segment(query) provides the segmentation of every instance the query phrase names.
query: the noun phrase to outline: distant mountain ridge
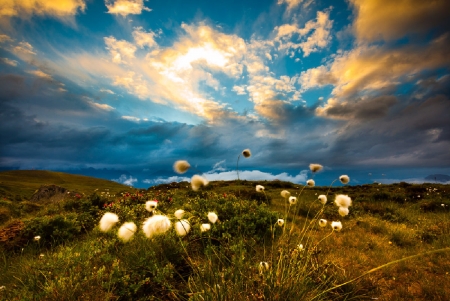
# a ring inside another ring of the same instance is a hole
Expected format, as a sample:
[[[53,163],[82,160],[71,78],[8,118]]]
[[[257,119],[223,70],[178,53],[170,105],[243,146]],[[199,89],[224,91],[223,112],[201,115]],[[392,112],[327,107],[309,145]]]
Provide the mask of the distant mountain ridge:
[[[448,182],[450,181],[450,177],[449,175],[439,174],[432,174],[434,175],[430,175],[426,177],[425,176],[425,180],[435,181],[440,182]]]

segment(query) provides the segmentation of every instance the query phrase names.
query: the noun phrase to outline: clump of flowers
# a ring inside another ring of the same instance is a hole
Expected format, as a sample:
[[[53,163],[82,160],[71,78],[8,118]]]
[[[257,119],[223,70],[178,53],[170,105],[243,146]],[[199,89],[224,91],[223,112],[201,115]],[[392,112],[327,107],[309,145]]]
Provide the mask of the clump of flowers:
[[[213,212],[209,212],[208,215],[208,219],[211,223],[215,224],[218,219],[218,218],[217,214]]]
[[[153,215],[153,216],[146,219],[143,224],[142,228],[147,238],[151,238],[156,235],[165,233],[166,232],[171,228],[171,223],[170,219],[166,216],[162,215]]]
[[[284,191],[281,191],[281,196],[284,198],[289,198],[290,196],[290,192],[286,190],[282,190]]]
[[[136,224],[132,222],[126,222],[119,228],[118,233],[118,237],[124,242],[126,242],[130,240],[136,232],[137,228]]]
[[[290,205],[295,205],[297,202],[297,198],[293,196],[291,196],[290,198],[289,196],[289,201]]]
[[[327,199],[326,195],[319,195],[318,198],[319,202],[324,205],[327,203]]]
[[[345,175],[341,175],[339,178],[339,179],[342,184],[346,184],[349,183],[350,179],[349,176]]]
[[[199,175],[194,175],[191,179],[191,183],[192,189],[195,191],[197,191],[201,188],[199,187],[205,186],[209,184],[209,182],[208,180],[204,178]]]
[[[108,212],[104,214],[99,223],[100,230],[103,232],[107,232],[119,221],[119,217],[115,214],[110,212]]]
[[[306,182],[307,186],[311,187],[314,187],[315,185],[315,181],[313,179],[310,179]]]
[[[309,166],[310,169],[313,173],[321,171],[323,168],[323,166],[319,164],[317,164],[311,163]]]
[[[259,192],[263,192],[265,188],[263,187],[265,186],[260,185],[256,185],[256,191]]]
[[[331,224],[332,229],[335,231],[340,232],[342,228],[342,223],[339,221],[335,222],[337,221],[333,221]]]
[[[175,162],[173,166],[174,171],[178,173],[179,174],[183,174],[183,173],[187,172],[190,167],[190,163],[189,165],[188,161],[183,160],[179,160]]]
[[[175,223],[175,231],[178,236],[184,236],[188,234],[191,228],[191,226],[188,220],[184,219]]]
[[[242,151],[242,155],[246,158],[247,158],[251,157],[251,153],[250,149],[246,149]]]
[[[145,208],[148,212],[152,212],[157,208],[158,202],[155,200],[150,200],[152,201],[147,201],[145,204]]]

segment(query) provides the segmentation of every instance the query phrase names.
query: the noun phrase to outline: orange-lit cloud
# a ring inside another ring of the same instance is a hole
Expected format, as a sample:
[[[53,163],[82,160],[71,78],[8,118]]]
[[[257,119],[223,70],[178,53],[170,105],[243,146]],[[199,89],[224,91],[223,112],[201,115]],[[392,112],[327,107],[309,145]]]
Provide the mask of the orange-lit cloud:
[[[158,34],[154,32],[150,31],[151,32],[146,32],[141,28],[143,27],[137,27],[133,32],[133,37],[136,44],[138,47],[143,48],[144,46],[151,47],[149,48],[155,47],[158,45],[154,38],[159,35]]]
[[[141,14],[143,10],[147,11],[151,11],[152,10],[144,6],[144,0],[105,0],[105,4],[108,9],[108,13],[114,14],[118,14],[124,16],[131,14]]]
[[[422,33],[426,32],[432,28],[448,23],[448,17],[450,9],[450,1],[446,0],[435,0],[431,1],[415,0],[404,0],[400,1],[382,0],[350,0],[354,7],[356,12],[356,18],[353,26],[356,34],[357,38],[363,41],[388,40],[394,40],[403,37],[407,34],[412,33]]]
[[[12,60],[8,58],[0,58],[0,61],[4,63],[5,64],[12,66],[14,66],[14,67],[18,65],[18,62],[16,60]]]
[[[113,37],[105,37],[104,40],[108,50],[109,50],[112,57],[112,62],[117,63],[127,62],[127,60],[134,58],[134,54],[137,48],[132,44],[124,40],[117,40]]]
[[[79,10],[83,12],[86,8],[86,4],[84,0],[59,0],[55,1],[47,0],[2,0],[0,3],[0,16],[19,17],[27,17],[31,15],[48,15],[58,17],[63,17],[75,15]]]
[[[27,73],[31,74],[37,77],[50,81],[54,80],[53,79],[50,75],[40,70],[30,70],[32,71],[27,71]]]

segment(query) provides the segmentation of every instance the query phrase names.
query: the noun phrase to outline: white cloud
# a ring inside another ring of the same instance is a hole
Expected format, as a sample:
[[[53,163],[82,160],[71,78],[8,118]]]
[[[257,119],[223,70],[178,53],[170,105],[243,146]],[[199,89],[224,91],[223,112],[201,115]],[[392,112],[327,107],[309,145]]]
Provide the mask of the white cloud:
[[[124,16],[124,17],[130,14],[141,14],[143,10],[147,11],[151,11],[151,9],[144,6],[144,0],[105,0],[105,4],[108,9],[108,13],[114,14],[118,14]]]
[[[106,111],[111,111],[115,109],[115,108],[106,104],[102,104],[93,102],[89,102],[91,103],[89,104],[95,108],[100,109]]]
[[[17,52],[29,55],[33,55],[37,54],[33,51],[33,49],[32,45],[27,42],[21,41],[23,42],[19,42],[18,45],[13,48],[14,52]]]
[[[123,174],[117,179],[110,179],[113,181],[129,186],[133,186],[133,182],[134,183],[138,181],[137,178],[133,178],[131,175],[128,177],[124,174]]]
[[[132,116],[122,116],[121,118],[126,120],[136,122],[138,122],[142,119]]]
[[[115,94],[112,90],[101,88],[103,89],[101,89],[98,91],[106,93],[111,94]]]
[[[48,74],[40,70],[31,70],[29,71],[25,71],[28,73],[41,78],[44,79],[48,80],[50,81],[54,79]]]
[[[16,60],[12,60],[8,58],[0,58],[0,61],[11,66],[15,66],[14,67],[18,65],[18,62]]]
[[[13,41],[9,36],[4,34],[0,34],[0,43],[6,42],[10,42]]]
[[[158,46],[157,42],[154,39],[158,34],[154,32],[150,31],[151,32],[146,32],[141,28],[143,27],[137,27],[133,32],[133,37],[135,41],[136,45],[138,45],[141,49],[145,46],[147,46],[151,48],[154,47]]]
[[[107,45],[107,49],[109,50],[112,57],[112,61],[115,63],[125,63],[126,61],[134,58],[134,53],[136,52],[137,48],[132,44],[124,40],[117,40],[113,37],[109,36],[111,37],[104,37],[105,44]]]

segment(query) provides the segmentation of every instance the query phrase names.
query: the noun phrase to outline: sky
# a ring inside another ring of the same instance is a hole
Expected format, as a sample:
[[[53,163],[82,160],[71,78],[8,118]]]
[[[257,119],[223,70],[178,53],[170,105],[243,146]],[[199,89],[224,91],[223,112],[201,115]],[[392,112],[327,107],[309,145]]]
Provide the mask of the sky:
[[[236,180],[237,160],[243,149],[251,149],[251,158],[239,157],[239,178],[258,181],[278,179],[303,184],[312,177],[318,185],[327,185],[342,174],[349,174],[352,184],[405,182],[420,183],[430,174],[450,174],[450,1],[444,0],[350,0],[346,1],[298,0],[183,1],[179,0],[0,0],[0,170],[37,169],[71,172],[110,179],[137,187],[146,187],[161,183],[188,180],[194,174],[202,174],[209,180]],[[176,174],[172,167],[176,160],[186,160],[193,166],[185,175]],[[311,162],[325,166],[321,172],[312,175],[308,167]]]

